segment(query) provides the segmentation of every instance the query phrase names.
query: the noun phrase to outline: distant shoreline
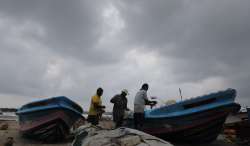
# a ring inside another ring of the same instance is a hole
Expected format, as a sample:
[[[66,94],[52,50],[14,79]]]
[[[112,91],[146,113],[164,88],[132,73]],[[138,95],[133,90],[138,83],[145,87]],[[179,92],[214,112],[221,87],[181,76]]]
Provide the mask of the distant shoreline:
[[[3,112],[17,112],[17,108],[0,108],[0,111]]]

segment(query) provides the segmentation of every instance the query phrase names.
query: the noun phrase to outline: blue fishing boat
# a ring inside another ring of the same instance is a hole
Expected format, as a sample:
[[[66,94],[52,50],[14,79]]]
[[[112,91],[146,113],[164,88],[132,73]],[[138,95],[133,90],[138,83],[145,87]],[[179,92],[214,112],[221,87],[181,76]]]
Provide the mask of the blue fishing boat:
[[[46,142],[56,142],[62,140],[69,135],[70,129],[75,122],[79,119],[84,118],[82,115],[83,111],[81,107],[77,104],[66,97],[61,96],[59,97],[54,97],[34,102],[24,105],[17,111],[18,119],[19,117],[20,130],[23,135],[30,138]]]
[[[145,132],[164,139],[174,142],[197,143],[203,143],[210,142],[216,139],[222,128],[226,118],[231,112],[238,112],[240,109],[240,105],[235,102],[236,90],[232,89],[227,89],[227,90],[219,92],[193,98],[170,105],[148,110],[145,111],[145,119],[143,128],[141,130]],[[133,127],[133,118],[131,115],[126,121],[126,126]]]

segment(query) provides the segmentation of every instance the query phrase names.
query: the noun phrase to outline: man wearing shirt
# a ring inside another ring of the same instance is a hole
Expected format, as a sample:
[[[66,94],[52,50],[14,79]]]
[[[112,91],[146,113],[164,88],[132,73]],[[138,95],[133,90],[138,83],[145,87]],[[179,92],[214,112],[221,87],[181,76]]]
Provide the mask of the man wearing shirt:
[[[106,107],[102,105],[101,97],[103,93],[103,89],[102,88],[98,88],[96,92],[96,95],[92,96],[91,100],[91,104],[89,109],[88,118],[88,122],[89,122],[94,125],[98,125],[101,114],[105,111],[103,109]]]
[[[122,94],[118,94],[113,97],[110,101],[110,102],[114,104],[113,109],[113,120],[115,123],[115,127],[117,128],[122,126],[124,118],[124,115],[126,110],[128,111],[129,109],[127,107],[127,100],[126,96],[128,95],[128,90],[124,89],[123,89],[121,93]]]
[[[138,91],[135,97],[134,104],[134,123],[135,129],[141,129],[143,127],[144,117],[144,111],[145,105],[149,105],[153,106],[158,102],[154,101],[149,101],[147,95],[147,91],[149,87],[147,83],[146,83],[144,84],[143,84],[140,90],[141,91]]]

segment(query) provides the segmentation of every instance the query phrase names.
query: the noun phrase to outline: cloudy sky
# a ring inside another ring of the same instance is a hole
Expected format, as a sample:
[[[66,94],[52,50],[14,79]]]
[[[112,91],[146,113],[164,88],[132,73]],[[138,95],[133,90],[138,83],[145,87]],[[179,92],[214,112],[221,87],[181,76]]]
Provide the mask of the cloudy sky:
[[[149,83],[150,87],[148,94],[166,100],[175,99],[179,100],[178,88],[182,89],[184,99],[234,87],[238,92],[237,99],[243,106],[250,105],[250,1],[246,0],[180,0],[176,1],[170,0],[143,0],[139,1],[129,0],[76,0],[72,1],[66,0],[0,0],[0,7],[0,89],[0,107],[18,107],[27,102],[53,96],[66,95],[81,105],[87,110],[89,106],[90,98],[99,86],[104,88],[103,102],[110,110],[112,106],[109,102],[112,95],[119,93],[124,87],[130,91],[129,100],[129,107],[132,108],[134,96],[136,92],[144,82]]]

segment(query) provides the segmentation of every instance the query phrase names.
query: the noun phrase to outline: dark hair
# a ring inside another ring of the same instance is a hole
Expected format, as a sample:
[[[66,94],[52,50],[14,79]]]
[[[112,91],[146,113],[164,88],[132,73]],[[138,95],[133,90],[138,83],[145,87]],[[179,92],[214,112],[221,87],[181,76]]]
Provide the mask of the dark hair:
[[[144,83],[141,88],[142,89],[148,90],[149,85],[146,83]]]
[[[96,92],[97,94],[97,95],[101,96],[103,93],[103,89],[100,87],[99,87]]]

